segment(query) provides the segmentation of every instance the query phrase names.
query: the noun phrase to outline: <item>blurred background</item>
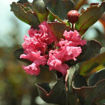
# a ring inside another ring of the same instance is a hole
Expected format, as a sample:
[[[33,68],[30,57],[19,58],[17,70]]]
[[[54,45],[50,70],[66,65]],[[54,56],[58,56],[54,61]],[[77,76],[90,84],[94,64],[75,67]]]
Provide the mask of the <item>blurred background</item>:
[[[47,105],[45,102],[40,99],[37,95],[37,91],[34,84],[35,78],[34,76],[27,75],[22,68],[22,63],[16,60],[15,56],[14,55],[14,51],[19,48],[20,48],[23,41],[23,37],[27,34],[27,30],[31,27],[30,26],[17,19],[14,14],[10,11],[10,5],[13,1],[15,2],[18,0],[0,0],[0,105]],[[99,21],[95,24],[85,33],[85,37],[87,40],[94,39],[95,39],[101,42],[104,47],[105,47],[105,16],[104,14],[100,20],[102,22],[99,22]],[[101,2],[98,0],[88,0],[88,3],[95,2]],[[85,8],[88,6],[86,5],[83,7]],[[32,0],[30,0],[31,3]],[[100,36],[102,37],[99,37]]]

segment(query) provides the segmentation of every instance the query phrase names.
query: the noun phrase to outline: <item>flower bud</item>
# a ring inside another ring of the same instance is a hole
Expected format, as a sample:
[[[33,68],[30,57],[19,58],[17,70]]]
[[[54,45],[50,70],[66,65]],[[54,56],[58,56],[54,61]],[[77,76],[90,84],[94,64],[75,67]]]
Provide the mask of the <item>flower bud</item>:
[[[79,14],[77,10],[70,10],[67,14],[69,22],[73,23],[77,22],[80,14]]]

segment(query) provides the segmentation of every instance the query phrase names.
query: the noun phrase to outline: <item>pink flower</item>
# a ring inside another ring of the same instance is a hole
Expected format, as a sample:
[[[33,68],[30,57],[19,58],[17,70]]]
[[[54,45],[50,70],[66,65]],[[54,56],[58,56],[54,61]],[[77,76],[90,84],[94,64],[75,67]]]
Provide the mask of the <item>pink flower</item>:
[[[74,46],[78,46],[79,45],[84,46],[86,44],[86,40],[82,40],[80,35],[76,30],[72,31],[70,30],[68,33],[65,29],[63,36],[64,36],[66,40],[71,41],[71,45]]]
[[[50,44],[55,41],[56,41],[56,38],[51,30],[46,22],[44,22],[39,25],[39,30],[38,30],[31,28],[29,31],[30,38],[31,37],[35,37],[42,42],[43,42],[49,45]]]
[[[68,31],[70,32],[65,31],[64,34],[65,39],[61,39],[57,45],[58,47],[58,49],[52,50],[49,52],[49,58],[47,63],[49,66],[51,71],[52,70],[56,70],[60,72],[64,75],[66,75],[67,71],[67,70],[69,67],[66,63],[65,65],[65,61],[69,61],[72,60],[76,61],[78,59],[76,59],[82,52],[82,50],[80,46],[82,46],[86,44],[86,41],[81,39],[81,38],[78,32],[76,31],[72,32],[74,31]]]
[[[27,36],[24,37],[24,44],[23,42],[22,46],[24,50],[24,54],[21,54],[20,57],[22,59],[26,59],[32,62],[31,64],[27,66],[23,66],[24,70],[29,74],[34,75],[39,75],[40,71],[40,66],[48,65],[50,70],[54,70],[58,71],[62,73],[62,75],[66,75],[68,68],[69,70],[69,65],[66,64],[66,61],[74,60],[75,62],[77,59],[77,58],[82,52],[81,46],[84,46],[86,43],[86,41],[81,39],[80,35],[79,34],[76,30],[74,31],[68,31],[70,32],[65,31],[63,35],[65,37],[59,40],[61,41],[57,42],[56,38],[51,30],[48,25],[47,22],[44,22],[39,25],[39,29],[35,29],[31,28],[28,32],[29,33],[29,37]],[[49,48],[49,45],[53,46]],[[52,43],[55,42],[57,43]]]
[[[45,53],[45,52],[47,48],[47,44],[42,42],[35,37],[30,37],[24,36],[24,43],[22,44],[23,48],[24,49],[26,53],[33,51],[41,51],[41,53]]]
[[[37,75],[35,76],[39,75],[40,71],[39,66],[38,67],[35,63],[31,63],[33,64],[27,66],[23,66],[23,68],[26,72],[27,73],[31,75]]]
[[[49,59],[47,63],[49,66],[51,71],[52,70],[56,70],[60,72],[64,75],[67,73],[67,69],[70,67],[66,64],[64,64],[60,58],[60,56],[59,51],[55,50],[51,50],[49,53]]]
[[[47,61],[46,56],[41,56],[40,51],[36,51],[38,52],[31,52],[27,54],[21,54],[20,58],[26,59],[33,62],[31,65],[27,66],[23,66],[24,70],[29,74],[34,75],[38,75],[40,73],[40,69],[39,66],[41,65],[45,65]]]
[[[26,59],[35,63],[36,63],[37,66],[41,65],[45,65],[47,61],[45,54],[44,56],[41,56],[41,55],[40,51],[36,51],[38,52],[31,52],[27,54],[21,54],[20,58]]]
[[[47,23],[45,22],[41,23],[39,26],[39,30],[31,28],[28,33],[29,33],[29,37],[25,36],[24,39],[24,44],[23,42],[22,46],[24,50],[24,54],[22,54],[21,53],[20,58],[26,59],[33,62],[32,63],[32,64],[28,66],[23,66],[24,70],[29,74],[34,75],[38,75],[40,72],[40,67],[38,66],[47,64],[47,56],[46,54],[48,45],[54,43],[52,42],[56,41],[56,37],[54,35],[51,31]]]
[[[69,67],[68,65],[63,62],[71,60],[76,60],[76,56],[77,58],[81,53],[82,51],[81,47],[77,47],[65,46],[66,47],[61,47],[61,48],[57,50],[58,49],[54,50],[51,50],[49,53],[49,59],[47,63],[49,66],[51,71],[52,70],[56,70],[60,72],[64,75],[66,74],[67,70]]]

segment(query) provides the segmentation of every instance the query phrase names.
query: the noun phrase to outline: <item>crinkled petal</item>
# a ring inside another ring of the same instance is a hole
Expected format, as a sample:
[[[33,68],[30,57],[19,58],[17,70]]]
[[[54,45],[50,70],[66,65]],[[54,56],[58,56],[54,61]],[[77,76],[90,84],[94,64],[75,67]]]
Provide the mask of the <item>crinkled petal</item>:
[[[21,54],[20,57],[21,58],[29,60],[36,63],[36,65],[45,65],[47,61],[46,56],[42,56],[41,57],[40,52],[36,51],[38,52],[31,52],[27,54]]]
[[[66,40],[71,41],[72,41],[72,45],[74,46],[78,46],[79,45],[84,46],[86,44],[86,40],[82,40],[80,35],[79,34],[76,30],[73,31],[69,30],[71,31],[66,31],[65,29],[63,36],[64,36]]]
[[[33,75],[37,75],[35,76],[39,75],[40,71],[39,66],[35,66],[37,65],[35,63],[31,63],[33,64],[27,66],[23,66],[23,68],[26,72],[28,74]]]

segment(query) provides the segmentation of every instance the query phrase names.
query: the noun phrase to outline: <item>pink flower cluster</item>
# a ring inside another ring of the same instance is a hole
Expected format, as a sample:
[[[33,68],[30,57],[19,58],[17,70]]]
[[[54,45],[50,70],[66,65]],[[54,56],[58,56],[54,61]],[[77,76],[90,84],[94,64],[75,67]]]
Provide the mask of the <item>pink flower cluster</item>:
[[[64,75],[67,73],[67,69],[70,67],[64,62],[66,61],[73,60],[75,61],[77,56],[78,57],[81,53],[82,51],[81,46],[84,46],[86,43],[86,41],[81,39],[80,35],[79,34],[76,30],[74,31],[68,31],[70,32],[65,31],[63,35],[65,37],[61,39],[60,40],[58,43],[55,36],[49,27],[47,23],[48,22],[44,22],[39,25],[39,30],[31,28],[29,31],[29,37],[25,36],[24,39],[24,44],[23,42],[22,46],[24,50],[24,54],[21,54],[20,58],[26,59],[33,62],[31,64],[27,66],[23,66],[24,70],[29,74],[34,75],[38,75],[40,72],[40,65],[48,65],[50,70],[56,70],[60,72]],[[49,45],[54,46],[50,48],[49,49]],[[56,43],[56,44],[54,43],[55,41]]]
[[[26,59],[33,62],[31,65],[27,66],[23,66],[24,70],[29,74],[34,75],[38,75],[40,72],[40,67],[38,66],[42,65],[46,65],[47,63],[47,57],[48,55],[46,54],[48,47],[47,49],[48,45],[49,45],[55,41],[56,41],[56,37],[53,34],[48,26],[49,25],[45,22],[43,22],[43,23],[39,25],[39,30],[31,28],[29,31],[29,37],[25,36],[24,39],[24,44],[23,42],[22,46],[24,50],[24,54],[20,55],[20,58]]]

